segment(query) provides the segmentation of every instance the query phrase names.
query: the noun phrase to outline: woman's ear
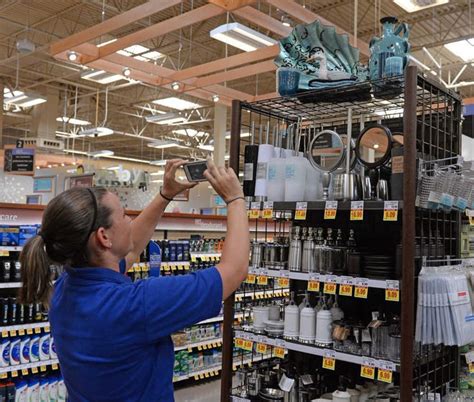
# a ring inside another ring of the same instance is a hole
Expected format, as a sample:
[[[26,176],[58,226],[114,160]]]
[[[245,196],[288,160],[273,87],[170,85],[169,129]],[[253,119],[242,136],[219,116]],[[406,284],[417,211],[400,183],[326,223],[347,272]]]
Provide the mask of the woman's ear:
[[[98,243],[102,248],[109,249],[112,247],[112,243],[110,237],[105,228],[101,227],[96,231],[96,238]]]

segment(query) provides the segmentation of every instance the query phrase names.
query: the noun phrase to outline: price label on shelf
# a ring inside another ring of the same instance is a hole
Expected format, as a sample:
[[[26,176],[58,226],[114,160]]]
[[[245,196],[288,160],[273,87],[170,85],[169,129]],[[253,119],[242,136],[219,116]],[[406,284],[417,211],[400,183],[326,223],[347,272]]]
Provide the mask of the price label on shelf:
[[[257,343],[256,348],[257,353],[263,354],[267,353],[268,347],[269,346],[263,343]]]
[[[41,332],[41,328],[34,328],[34,333],[36,334],[40,334]]]
[[[0,379],[6,379],[8,377],[8,373],[1,373],[0,375]]]
[[[385,297],[386,301],[399,302],[400,300],[400,293],[398,289],[386,289],[385,292]]]
[[[9,251],[5,250],[0,250],[0,257],[9,257]]]
[[[361,221],[363,220],[364,208],[364,201],[351,201],[351,205],[350,218],[351,221]]]
[[[367,299],[368,295],[368,287],[366,286],[355,286],[354,293],[354,297],[357,298]]]
[[[260,285],[268,285],[268,276],[260,275],[257,278],[257,284]]]
[[[336,283],[329,282],[325,282],[327,283],[324,283],[323,291],[325,294],[329,294],[334,295],[336,294],[336,290],[337,286]]]
[[[272,219],[273,217],[273,201],[266,201],[268,202],[264,202],[263,207],[262,215],[263,219]]]
[[[243,344],[242,349],[251,352],[253,349],[253,341],[249,340],[244,340]]]
[[[10,336],[14,337],[14,335],[15,337],[17,333],[16,330],[11,330],[10,332]]]
[[[336,217],[338,205],[338,202],[336,201],[326,201],[325,206],[324,219],[327,220],[334,220]]]
[[[469,222],[470,226],[474,226],[474,216],[469,216]]]
[[[18,332],[19,336],[24,336],[25,334],[25,330],[24,329],[20,329]]]
[[[244,339],[238,338],[236,338],[235,341],[235,346],[238,348],[243,348]]]
[[[284,288],[289,287],[289,278],[285,277],[280,277],[277,282],[279,287]]]
[[[385,201],[384,204],[384,211],[383,220],[386,221],[397,221],[398,219],[398,201]]]
[[[2,330],[2,338],[7,338],[9,335],[8,331],[4,330],[3,332]]]
[[[381,369],[379,367],[377,375],[377,381],[385,382],[388,383],[392,383],[392,379],[393,373],[391,370]]]
[[[349,284],[341,284],[339,287],[339,295],[343,296],[347,296],[351,297],[353,293],[353,286]]]
[[[251,284],[255,284],[256,280],[256,275],[254,274],[248,274],[247,278],[246,279],[246,283]]]
[[[372,381],[375,377],[375,367],[368,366],[362,365],[361,368],[360,376],[367,379],[372,379]]]
[[[28,375],[29,374],[28,369],[24,368],[26,369],[22,369],[21,371],[23,376],[24,375]]]
[[[335,358],[335,352],[333,351],[325,351],[323,356],[322,367],[325,369],[331,370],[335,370],[336,359]]]
[[[18,377],[18,371],[15,370],[11,372],[11,375],[13,378]]]
[[[260,216],[260,202],[252,202],[251,205],[249,212],[249,218],[252,219],[258,219]]]
[[[274,355],[278,358],[282,358],[282,360],[285,356],[285,349],[282,347],[276,347],[272,350],[274,351]]]
[[[295,216],[295,220],[306,220],[307,212],[307,202],[297,202],[296,205]]]
[[[191,262],[197,262],[197,259],[195,255],[191,255]]]
[[[32,367],[31,370],[33,374],[37,374],[38,372],[38,368],[36,367]]]
[[[28,328],[26,331],[27,334],[29,335],[33,334],[33,329],[32,328]]]
[[[310,291],[315,292],[319,292],[320,286],[320,282],[318,281],[313,280],[309,280],[308,283],[307,290]]]
[[[468,364],[468,367],[469,373],[472,373],[470,374],[474,373],[474,362],[472,362]]]

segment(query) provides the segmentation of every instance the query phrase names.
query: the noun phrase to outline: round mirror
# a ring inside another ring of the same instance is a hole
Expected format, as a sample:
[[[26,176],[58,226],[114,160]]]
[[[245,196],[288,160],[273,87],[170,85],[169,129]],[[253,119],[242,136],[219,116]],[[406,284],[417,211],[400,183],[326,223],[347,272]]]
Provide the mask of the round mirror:
[[[383,165],[390,158],[392,143],[392,136],[390,131],[387,127],[376,124],[368,127],[364,129],[358,138],[356,148],[356,153],[359,160],[366,166],[370,168],[375,168]]]
[[[338,168],[342,163],[344,159],[344,144],[340,135],[332,130],[323,130],[315,136],[309,144],[308,159],[314,168],[327,172],[332,172]]]

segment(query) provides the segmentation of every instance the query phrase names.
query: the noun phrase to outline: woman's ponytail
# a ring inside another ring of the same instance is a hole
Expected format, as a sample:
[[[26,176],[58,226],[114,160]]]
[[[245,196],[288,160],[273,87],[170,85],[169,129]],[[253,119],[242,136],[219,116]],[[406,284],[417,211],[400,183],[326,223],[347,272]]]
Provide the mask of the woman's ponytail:
[[[22,288],[20,288],[19,297],[21,303],[28,304],[38,302],[48,305],[52,289],[52,279],[50,267],[50,261],[45,249],[45,241],[41,235],[37,235],[29,240],[25,245],[20,255]]]

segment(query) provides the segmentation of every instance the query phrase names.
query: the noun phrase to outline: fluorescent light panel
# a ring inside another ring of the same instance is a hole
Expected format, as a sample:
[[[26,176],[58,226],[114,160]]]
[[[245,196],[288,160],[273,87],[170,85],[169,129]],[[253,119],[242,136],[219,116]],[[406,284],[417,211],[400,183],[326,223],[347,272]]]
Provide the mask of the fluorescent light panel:
[[[168,98],[159,99],[152,101],[152,102],[156,104],[174,109],[180,110],[184,110],[200,108],[202,106],[201,105],[182,99],[175,97],[170,97]]]
[[[246,26],[236,22],[232,23],[224,24],[210,31],[210,36],[215,39],[245,51],[252,51],[267,46],[271,46],[279,42]]]
[[[178,135],[181,135],[193,137],[200,137],[205,135],[209,133],[207,133],[202,131],[200,131],[193,129],[180,129],[176,130],[173,130],[173,134],[174,133]]]
[[[444,47],[448,49],[452,53],[466,62],[473,61],[474,59],[474,37],[466,40],[462,40],[450,43],[444,44]]]
[[[64,116],[65,117],[57,117],[56,121],[58,122],[70,124],[75,125],[89,125],[92,123],[85,120],[78,119]]]
[[[89,156],[95,157],[108,156],[113,156],[114,154],[114,152],[110,150],[102,150],[98,151],[94,151],[89,153]]]
[[[398,5],[409,13],[414,12],[428,8],[445,4],[449,3],[449,0],[437,0],[433,2],[428,1],[410,0],[393,0],[395,4],[397,4]]]
[[[122,75],[114,74],[107,72],[103,70],[90,70],[81,74],[81,78],[90,81],[102,84],[109,84],[121,80],[126,79]]]
[[[76,137],[87,136],[100,137],[109,135],[113,134],[114,131],[112,129],[105,127],[94,127],[89,129],[80,131],[76,136]]]
[[[210,151],[214,151],[214,146],[212,145],[206,144],[208,145],[198,145],[198,148],[203,150]]]

